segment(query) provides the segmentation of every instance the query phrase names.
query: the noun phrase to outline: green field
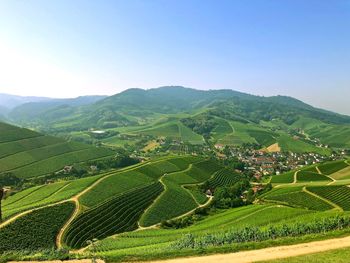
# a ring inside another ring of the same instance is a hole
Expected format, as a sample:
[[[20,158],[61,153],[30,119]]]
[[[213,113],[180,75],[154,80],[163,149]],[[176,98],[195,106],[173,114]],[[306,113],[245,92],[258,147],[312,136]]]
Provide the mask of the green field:
[[[342,160],[341,161],[331,162],[325,163],[318,166],[318,167],[322,174],[330,175],[343,169],[349,166],[349,165]]]
[[[294,176],[296,171],[292,171],[278,175],[273,175],[271,181],[271,183],[279,184],[280,183],[293,183],[294,179]]]
[[[72,213],[74,209],[74,204],[69,202],[40,209],[32,212],[18,219],[11,224],[0,229],[0,253],[11,251],[29,251],[32,253],[45,249],[52,249],[56,247],[56,235]]]
[[[0,173],[5,172],[9,172],[20,178],[32,178],[53,173],[64,168],[64,166],[110,156],[113,156],[113,151],[105,148],[100,148],[76,142],[66,142],[65,140],[49,136],[44,136],[36,132],[1,123],[0,146]]]
[[[304,171],[299,171],[297,174],[297,182],[306,182],[323,181],[332,181],[330,178],[322,174],[312,172],[303,170]]]
[[[346,186],[311,186],[306,189],[324,198],[341,207],[343,210],[350,211],[350,188]]]

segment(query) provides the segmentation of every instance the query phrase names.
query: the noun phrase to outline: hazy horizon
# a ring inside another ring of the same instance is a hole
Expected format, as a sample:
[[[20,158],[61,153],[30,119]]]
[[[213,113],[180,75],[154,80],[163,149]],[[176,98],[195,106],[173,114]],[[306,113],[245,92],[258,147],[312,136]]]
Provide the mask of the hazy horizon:
[[[153,88],[170,85],[176,85],[205,90],[214,89],[231,89],[255,95],[266,96],[282,95],[296,98],[316,107],[350,115],[350,109],[348,105],[350,77],[350,2],[345,0],[329,1],[274,0],[268,1],[257,0],[247,1],[167,1],[163,0],[147,1],[52,1],[35,0],[29,1],[0,1],[0,93],[28,96],[39,96],[59,98],[69,98],[87,95],[112,95],[130,88]]]

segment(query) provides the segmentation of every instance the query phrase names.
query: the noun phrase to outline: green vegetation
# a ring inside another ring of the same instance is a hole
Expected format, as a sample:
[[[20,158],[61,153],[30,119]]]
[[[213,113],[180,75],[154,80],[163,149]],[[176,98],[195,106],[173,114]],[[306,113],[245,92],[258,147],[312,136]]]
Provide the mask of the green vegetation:
[[[326,176],[321,174],[308,171],[299,171],[297,175],[297,181],[300,182],[305,182],[322,181],[332,181],[331,179]]]
[[[268,194],[268,195],[264,197],[264,200],[277,202],[282,204],[314,210],[324,211],[327,210],[334,208],[334,207],[318,198],[300,190],[300,191],[289,192],[282,194],[277,194],[278,192],[272,194]]]
[[[127,192],[104,203],[93,209],[87,211],[78,216],[72,223],[69,228],[64,237],[64,240],[67,245],[73,248],[78,248],[87,245],[86,241],[96,238],[101,239],[117,233],[133,230],[137,228],[137,222],[143,212],[163,190],[161,183],[154,183],[154,184]]]
[[[349,165],[342,160],[341,161],[325,163],[318,166],[319,170],[323,173],[322,174],[330,175],[338,171],[347,167]]]
[[[32,212],[18,219],[12,223],[0,229],[0,253],[10,251],[30,251],[33,253],[38,250],[55,248],[56,235],[72,213],[74,209],[74,204],[69,202],[40,209]]]
[[[72,181],[65,181],[46,185],[29,188],[25,190],[21,191],[16,194],[12,195],[3,201],[3,214],[4,218],[6,218],[23,211],[37,207],[53,203],[68,199],[82,191],[98,179],[104,175],[98,175],[100,176],[95,176],[79,179]]]
[[[163,175],[172,172],[179,171],[193,162],[197,161],[197,158],[187,157],[182,157],[180,158],[172,158],[139,165],[124,171],[118,171],[111,175],[105,179],[90,191],[82,196],[80,200],[83,206],[91,208],[112,197],[135,188],[141,187],[156,181]]]
[[[308,190],[322,197],[327,199],[337,205],[341,207],[343,210],[350,211],[350,188],[346,186],[308,186],[307,189]]]
[[[284,224],[265,228],[247,227],[242,229],[234,230],[225,233],[211,234],[198,237],[190,234],[185,236],[180,240],[172,244],[173,249],[192,249],[222,246],[229,245],[235,243],[250,242],[252,241],[257,242],[272,239],[287,237],[293,237],[307,234],[320,233],[337,230],[350,227],[350,218],[346,216],[329,217],[321,221],[316,220],[311,222],[306,223]]]
[[[50,174],[64,168],[67,165],[78,163],[101,158],[113,155],[113,151],[105,148],[99,148],[76,142],[67,142],[62,139],[55,138],[50,136],[44,136],[33,131],[5,124],[0,123],[1,127],[0,140],[0,173],[9,172],[19,178],[33,178],[44,175]]]
[[[276,175],[272,176],[271,183],[279,184],[280,183],[293,183],[294,179],[295,171],[289,171],[291,172],[284,173],[280,175]]]
[[[179,185],[169,180],[164,179],[163,181],[165,186],[165,192],[161,194],[159,198],[146,212],[142,217],[140,221],[140,226],[150,226],[161,222],[181,215],[196,208],[198,205],[190,193],[183,188]],[[176,202],[173,201],[176,200]]]
[[[241,179],[241,175],[232,171],[228,169],[222,169],[214,174],[214,176],[208,180],[209,189],[210,188],[215,188],[225,186],[230,186],[234,184],[240,180]]]

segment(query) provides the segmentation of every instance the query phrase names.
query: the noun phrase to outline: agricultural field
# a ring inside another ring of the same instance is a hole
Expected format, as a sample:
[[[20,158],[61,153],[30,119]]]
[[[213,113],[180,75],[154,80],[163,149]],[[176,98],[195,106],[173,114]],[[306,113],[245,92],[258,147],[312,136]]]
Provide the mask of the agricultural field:
[[[342,160],[339,161],[326,163],[325,163],[318,166],[318,167],[322,174],[329,175],[330,175],[348,167],[349,165],[345,162]]]
[[[278,203],[284,204],[290,206],[309,209],[312,210],[324,211],[326,210],[333,209],[334,207],[322,200],[307,193],[302,190],[297,191],[289,192],[283,194],[279,194],[275,193],[268,195],[264,197],[264,200],[268,201],[272,201]]]
[[[283,235],[281,229],[289,228],[292,232],[301,225],[305,224],[308,231],[320,231],[315,228],[317,220],[325,218],[336,221],[336,216],[340,213],[332,211],[320,212],[273,205],[253,205],[250,206],[227,210],[207,218],[189,227],[182,229],[147,229],[135,232],[125,233],[115,237],[105,239],[97,244],[98,254],[110,260],[122,260],[127,261],[132,258],[136,258],[140,259],[187,255],[190,253],[196,254],[200,251],[210,251],[208,247],[224,246],[228,251],[250,246],[244,237],[245,235],[249,241],[249,233],[244,234],[239,231],[248,231],[253,234],[273,228],[276,234],[280,231],[281,238],[279,242],[283,242]],[[238,240],[232,239],[225,247],[223,240],[224,234],[232,233]],[[198,251],[196,246],[190,250],[186,249],[186,244],[195,244],[196,240],[204,242],[201,247],[198,243]],[[210,242],[211,245],[205,246]]]
[[[289,171],[291,172],[287,172],[280,175],[273,175],[271,181],[271,183],[277,184],[284,183],[293,183],[294,181],[294,176],[296,171]]]
[[[313,172],[307,171],[302,170],[297,173],[297,182],[306,182],[323,181],[332,181],[330,178],[322,174],[317,173]]]
[[[329,185],[331,186],[311,186],[307,187],[307,190],[320,196],[328,200],[337,205],[342,209],[346,211],[350,211],[350,188],[347,186],[335,186]]]
[[[238,175],[240,174],[234,172],[227,169],[224,169],[220,170],[213,175],[213,177],[208,180],[210,187],[210,188],[214,188],[222,186],[229,186],[234,184],[240,180],[241,179],[241,175]]]
[[[44,175],[50,174],[59,170],[63,169],[64,166],[96,159],[107,157],[113,155],[113,151],[106,148],[98,148],[93,146],[75,142],[67,142],[62,139],[49,136],[45,136],[39,133],[25,129],[5,124],[1,124],[0,143],[0,173],[7,172],[11,173],[19,178],[33,178]]]
[[[122,194],[103,203],[95,208],[82,213],[73,221],[65,235],[64,240],[67,245],[73,248],[80,248],[87,245],[86,241],[95,238],[102,239],[117,233],[134,230],[138,228],[137,222],[144,211],[163,190],[163,187],[161,183],[157,182],[150,185],[133,190]]]
[[[10,196],[3,201],[3,217],[7,218],[13,215],[26,210],[54,203],[71,198],[72,197],[82,191],[104,175],[99,175],[70,181],[65,181],[46,185],[29,188],[18,193]]]
[[[324,235],[329,232],[345,230],[350,227],[350,220],[346,211],[350,211],[350,188],[344,185],[327,185],[331,180],[327,176],[317,173],[314,166],[306,167],[297,173],[297,182],[293,184],[295,171],[272,177],[273,189],[261,195],[254,204],[228,209],[216,209],[188,226],[179,228],[162,228],[164,221],[180,218],[194,212],[199,206],[207,206],[213,198],[205,195],[202,188],[203,184],[212,189],[223,186],[230,186],[241,180],[241,175],[231,169],[225,168],[213,160],[190,156],[165,156],[124,168],[106,173],[71,181],[63,181],[30,188],[12,195],[3,201],[3,210],[5,222],[15,215],[19,215],[18,219],[0,228],[0,237],[9,233],[19,226],[24,229],[25,240],[30,240],[28,233],[33,233],[36,224],[27,224],[25,229],[22,223],[34,219],[30,217],[47,209],[54,217],[57,213],[48,209],[61,207],[65,212],[50,221],[58,227],[51,228],[55,231],[46,234],[45,245],[41,242],[33,242],[33,249],[49,249],[56,246],[57,234],[69,217],[70,222],[59,237],[62,244],[72,249],[82,249],[82,255],[88,255],[90,247],[86,247],[87,241],[97,238],[97,255],[112,261],[138,259],[143,259],[196,254],[203,250],[225,247],[228,251],[251,246],[251,242],[258,240],[267,245],[271,242],[288,242],[293,238],[306,239],[310,236]],[[47,230],[44,226],[39,232],[39,238]],[[32,212],[23,215],[18,214],[32,209]],[[44,218],[37,222],[46,226]],[[18,241],[18,251],[24,245]],[[190,236],[193,247],[188,242]],[[4,250],[12,249],[4,245]],[[313,183],[324,184],[318,187]],[[68,200],[75,201],[75,205]]]
[[[70,202],[66,202],[61,204],[36,210],[16,220],[12,223],[0,229],[0,252],[13,251],[29,251],[34,252],[45,249],[51,250],[56,247],[56,235],[73,212],[74,208],[74,204]]]

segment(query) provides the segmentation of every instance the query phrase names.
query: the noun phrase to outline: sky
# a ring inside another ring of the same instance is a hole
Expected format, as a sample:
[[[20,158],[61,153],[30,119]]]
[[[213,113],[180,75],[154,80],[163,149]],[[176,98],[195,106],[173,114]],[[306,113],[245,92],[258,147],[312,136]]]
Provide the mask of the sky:
[[[115,0],[111,1],[65,0],[0,0],[0,93],[23,95],[57,97],[74,97],[82,95],[103,94],[112,95],[129,88],[152,88],[169,85],[179,85],[199,89],[232,89],[257,95],[286,95],[295,97],[315,106],[350,115],[350,0],[161,0]]]

